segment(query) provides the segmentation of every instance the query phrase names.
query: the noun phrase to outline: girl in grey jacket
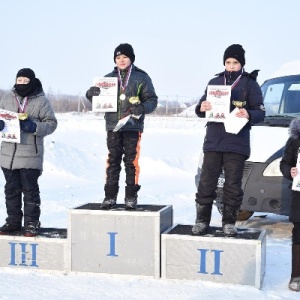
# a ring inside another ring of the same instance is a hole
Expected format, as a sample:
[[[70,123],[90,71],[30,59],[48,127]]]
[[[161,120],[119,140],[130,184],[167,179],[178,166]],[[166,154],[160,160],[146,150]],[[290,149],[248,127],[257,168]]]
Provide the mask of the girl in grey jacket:
[[[16,78],[16,83],[11,91],[5,94],[0,102],[0,108],[10,111],[21,113],[23,118],[20,122],[20,128],[21,132],[20,143],[2,142],[1,146],[0,163],[6,182],[4,192],[5,192],[7,215],[6,222],[0,229],[0,234],[9,234],[21,230],[22,226],[22,219],[24,214],[24,225],[25,229],[24,236],[37,236],[40,225],[40,195],[38,179],[42,172],[43,166],[43,157],[44,151],[43,140],[45,136],[54,132],[57,126],[57,120],[49,101],[45,96],[40,80],[35,77],[35,72],[27,67],[18,71]],[[24,208],[22,212],[22,196],[23,195]]]

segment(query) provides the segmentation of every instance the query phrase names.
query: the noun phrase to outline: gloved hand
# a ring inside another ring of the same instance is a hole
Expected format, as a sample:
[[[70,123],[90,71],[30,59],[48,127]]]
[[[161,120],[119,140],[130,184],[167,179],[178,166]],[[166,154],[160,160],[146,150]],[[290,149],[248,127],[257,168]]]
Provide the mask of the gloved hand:
[[[0,131],[2,131],[3,130],[5,126],[5,122],[2,120],[0,120]]]
[[[86,94],[87,98],[91,101],[93,96],[99,96],[101,92],[100,88],[95,86],[92,86],[87,92]]]
[[[145,109],[143,104],[137,104],[139,105],[135,105],[130,108],[131,113],[134,115],[138,116],[145,113]]]
[[[20,127],[22,132],[35,133],[36,131],[36,127],[37,127],[36,123],[31,120],[28,118],[24,120],[20,120]]]

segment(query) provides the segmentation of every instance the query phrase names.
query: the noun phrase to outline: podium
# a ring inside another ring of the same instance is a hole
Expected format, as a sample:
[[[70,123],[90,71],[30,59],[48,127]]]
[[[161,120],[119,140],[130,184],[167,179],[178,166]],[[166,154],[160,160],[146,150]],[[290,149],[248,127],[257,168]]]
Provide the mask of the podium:
[[[160,277],[160,247],[161,233],[172,226],[173,218],[173,211],[171,206],[138,205],[135,210],[126,210],[124,205],[117,205],[116,208],[109,210],[100,209],[100,204],[89,203],[69,211],[69,219],[71,259],[71,271],[118,274],[151,276],[156,278]]]
[[[0,235],[0,267],[25,268],[39,270],[43,270],[60,271],[66,273],[69,271],[68,258],[69,254],[67,240],[67,229],[41,228],[39,237],[24,237],[21,233],[12,235]]]
[[[221,228],[215,227],[211,227],[207,235],[201,236],[196,236],[191,233],[192,226],[179,224],[162,233],[162,278],[169,279],[178,279],[201,280],[222,283],[228,283],[254,286],[260,290],[265,271],[266,257],[266,233],[264,230],[250,229],[239,229],[237,237],[225,237]]]

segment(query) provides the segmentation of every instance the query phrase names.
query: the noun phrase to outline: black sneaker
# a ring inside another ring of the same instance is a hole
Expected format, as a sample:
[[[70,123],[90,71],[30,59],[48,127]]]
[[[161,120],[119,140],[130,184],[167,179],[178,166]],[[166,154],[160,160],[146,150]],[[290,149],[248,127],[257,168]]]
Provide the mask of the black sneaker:
[[[37,222],[29,222],[26,224],[25,225],[25,229],[24,236],[27,237],[33,237],[38,235],[40,226],[41,225],[39,221],[35,221]]]
[[[0,235],[5,235],[13,233],[20,231],[21,231],[21,226],[22,228],[21,224],[9,223],[5,223],[0,229]]]

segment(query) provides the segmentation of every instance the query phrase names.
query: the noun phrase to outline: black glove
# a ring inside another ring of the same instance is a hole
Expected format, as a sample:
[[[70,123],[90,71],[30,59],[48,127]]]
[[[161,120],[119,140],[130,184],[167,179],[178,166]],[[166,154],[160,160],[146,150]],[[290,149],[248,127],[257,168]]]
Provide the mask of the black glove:
[[[87,91],[86,96],[91,102],[93,96],[99,96],[101,92],[99,87],[93,86]]]
[[[131,113],[134,115],[138,116],[145,113],[145,109],[143,104],[137,104],[139,105],[135,105],[130,108]]]
[[[22,132],[35,133],[36,131],[36,127],[37,127],[36,123],[31,120],[28,118],[24,120],[20,120],[20,127]]]
[[[0,131],[2,131],[3,130],[5,126],[5,122],[2,120],[0,120]]]

